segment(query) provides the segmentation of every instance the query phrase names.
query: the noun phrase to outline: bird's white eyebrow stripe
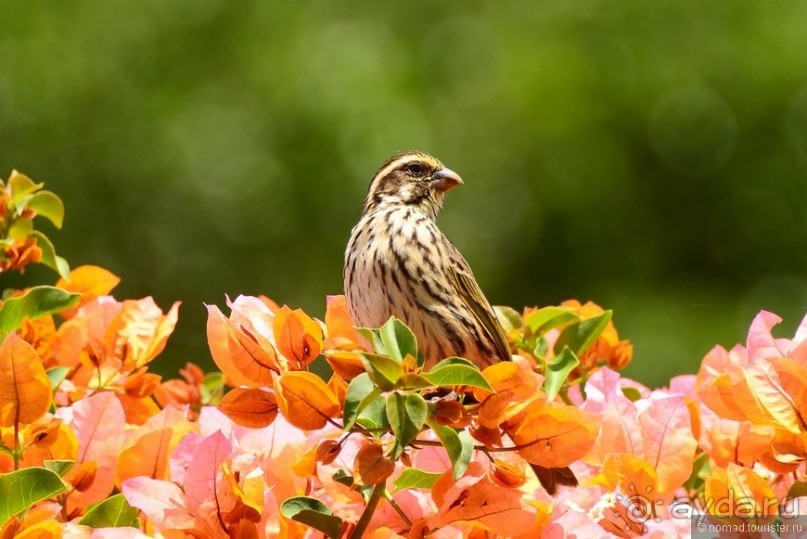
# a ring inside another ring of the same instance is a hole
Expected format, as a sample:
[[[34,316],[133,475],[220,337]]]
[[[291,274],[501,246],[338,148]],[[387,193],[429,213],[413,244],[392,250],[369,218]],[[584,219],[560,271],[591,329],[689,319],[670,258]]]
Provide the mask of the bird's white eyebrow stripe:
[[[393,170],[397,168],[406,163],[413,161],[422,161],[423,157],[419,155],[413,154],[406,154],[394,160],[381,170],[380,170],[376,176],[378,178],[383,178]]]

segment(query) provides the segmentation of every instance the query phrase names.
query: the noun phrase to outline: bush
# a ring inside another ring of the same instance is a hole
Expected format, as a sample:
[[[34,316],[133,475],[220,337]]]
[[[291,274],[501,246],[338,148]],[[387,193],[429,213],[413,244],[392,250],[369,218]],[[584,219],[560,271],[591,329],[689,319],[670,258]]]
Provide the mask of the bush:
[[[206,373],[189,363],[177,379],[163,380],[147,367],[161,353],[178,319],[178,302],[163,312],[151,298],[119,300],[109,295],[120,279],[100,267],[82,266],[71,271],[46,237],[32,227],[37,215],[61,225],[63,210],[59,198],[16,171],[2,187],[2,271],[23,271],[29,263],[45,263],[61,275],[57,284],[7,292],[0,311],[0,501],[0,537],[333,537],[437,537],[636,536],[689,536],[693,525],[742,526],[751,523],[787,532],[805,491],[804,464],[807,448],[807,318],[791,341],[771,336],[779,317],[763,311],[752,321],[746,346],[709,351],[697,375],[675,377],[667,388],[652,390],[618,374],[632,360],[633,347],[617,333],[610,310],[578,302],[521,311],[496,308],[515,352],[514,359],[479,370],[468,358],[447,358],[426,371],[413,333],[394,317],[379,329],[352,328],[342,296],[328,296],[324,322],[263,297],[240,296],[228,303],[230,314],[208,305],[207,341],[220,373]],[[327,382],[309,370],[321,357],[333,372]]]

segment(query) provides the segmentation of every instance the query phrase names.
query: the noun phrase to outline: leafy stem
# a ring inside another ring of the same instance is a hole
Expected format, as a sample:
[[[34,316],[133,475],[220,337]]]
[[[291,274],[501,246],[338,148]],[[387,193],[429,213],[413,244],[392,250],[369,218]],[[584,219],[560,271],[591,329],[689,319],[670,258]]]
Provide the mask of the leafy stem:
[[[358,539],[362,538],[371,520],[377,506],[380,500],[385,494],[386,490],[386,486],[384,481],[382,481],[373,488],[364,510],[352,533],[350,534],[349,539]]]
[[[384,493],[384,497],[393,508],[396,512],[404,521],[411,529],[412,524],[413,524],[411,520],[397,503],[394,499],[390,493],[385,490]]]
[[[540,439],[526,444],[524,444],[506,447],[488,447],[484,445],[474,445],[473,449],[487,454],[499,452],[512,452],[521,450],[531,446],[541,441]],[[416,448],[419,446],[443,446],[442,442],[430,440],[413,440],[410,445]]]

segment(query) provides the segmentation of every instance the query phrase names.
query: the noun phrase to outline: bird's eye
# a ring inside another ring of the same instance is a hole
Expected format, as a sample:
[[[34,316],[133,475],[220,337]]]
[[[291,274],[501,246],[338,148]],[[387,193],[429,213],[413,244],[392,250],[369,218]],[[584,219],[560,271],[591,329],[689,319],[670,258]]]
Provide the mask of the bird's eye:
[[[424,168],[422,164],[418,163],[413,163],[406,165],[405,169],[409,174],[413,175],[418,176],[422,173]]]

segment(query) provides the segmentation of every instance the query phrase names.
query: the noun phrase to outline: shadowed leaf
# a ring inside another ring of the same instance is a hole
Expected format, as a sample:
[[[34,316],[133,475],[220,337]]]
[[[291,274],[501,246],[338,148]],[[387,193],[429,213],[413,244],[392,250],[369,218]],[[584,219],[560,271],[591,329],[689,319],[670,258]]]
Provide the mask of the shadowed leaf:
[[[403,374],[403,368],[401,363],[389,357],[381,355],[361,352],[361,354],[367,373],[373,382],[384,391],[389,391],[393,389]]]
[[[342,532],[342,521],[339,517],[334,516],[328,507],[320,501],[314,498],[303,496],[286,499],[281,506],[280,511],[283,516],[311,527],[323,533],[328,537],[332,539],[338,539]]]
[[[392,454],[392,458],[397,458],[404,449],[417,435],[425,423],[428,413],[428,407],[423,397],[415,393],[404,395],[395,391],[389,395],[386,401],[387,416],[392,430],[396,437],[395,444]]]
[[[386,349],[386,354],[395,359],[401,361],[408,355],[417,358],[417,345],[415,336],[409,328],[402,322],[395,317],[391,317],[379,330],[380,337]]]
[[[461,477],[470,463],[473,452],[473,440],[468,432],[464,429],[458,430],[429,421],[429,425],[438,437],[449,456],[453,469],[453,477],[455,480]]]
[[[372,398],[380,394],[380,390],[375,386],[366,373],[355,377],[348,386],[346,393],[343,415],[343,424],[345,430],[349,430],[353,425],[362,410]]]

